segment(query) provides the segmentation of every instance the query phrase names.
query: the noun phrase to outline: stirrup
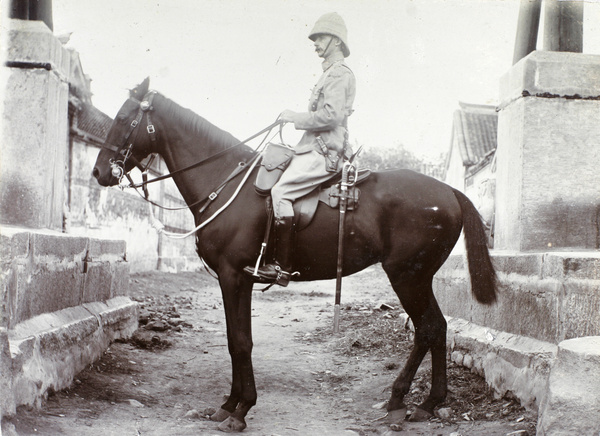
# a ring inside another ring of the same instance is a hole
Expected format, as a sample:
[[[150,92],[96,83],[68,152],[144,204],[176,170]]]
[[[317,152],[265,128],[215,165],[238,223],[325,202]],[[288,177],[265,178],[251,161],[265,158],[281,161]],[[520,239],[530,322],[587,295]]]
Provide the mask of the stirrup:
[[[292,274],[292,273],[285,271],[278,265],[277,266],[276,264],[275,269],[277,271],[277,275],[274,281],[274,283],[283,287],[287,287],[290,281]]]
[[[244,268],[244,272],[248,274],[253,278],[255,282],[272,284],[276,284],[285,287],[288,285],[292,277],[299,276],[299,272],[293,272],[291,273],[283,270],[279,265],[275,265],[276,277],[266,276],[260,272],[249,266]]]
[[[255,269],[254,267],[246,266],[243,270],[247,275],[251,276],[254,282],[268,284],[274,284],[273,279],[269,278],[267,278],[256,273],[255,274]]]

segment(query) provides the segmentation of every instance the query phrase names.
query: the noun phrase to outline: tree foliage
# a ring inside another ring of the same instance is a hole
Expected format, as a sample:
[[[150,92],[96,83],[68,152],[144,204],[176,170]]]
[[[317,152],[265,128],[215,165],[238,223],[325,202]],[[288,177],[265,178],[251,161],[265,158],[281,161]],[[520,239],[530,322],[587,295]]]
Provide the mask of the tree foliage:
[[[445,154],[441,154],[434,158],[428,158],[419,156],[408,150],[403,144],[399,144],[394,147],[382,148],[363,148],[358,158],[360,167],[378,171],[393,169],[410,169],[436,178],[441,179],[443,175],[445,162]]]

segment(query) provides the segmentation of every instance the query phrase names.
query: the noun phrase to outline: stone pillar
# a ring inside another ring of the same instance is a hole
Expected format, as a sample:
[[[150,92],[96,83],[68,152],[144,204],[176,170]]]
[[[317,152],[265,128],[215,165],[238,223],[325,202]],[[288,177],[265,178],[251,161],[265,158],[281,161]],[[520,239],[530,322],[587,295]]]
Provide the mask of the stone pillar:
[[[521,0],[515,42],[513,61],[514,64],[535,50],[537,42],[540,17],[541,7],[542,0]]]
[[[561,52],[535,51],[514,65],[501,80],[498,134],[495,249],[519,251],[559,249],[600,249],[600,56]]]
[[[68,124],[68,77],[70,57],[67,52],[42,21],[8,20],[9,30],[6,34],[7,59],[4,73],[4,100],[0,123],[3,127],[1,132],[0,199],[0,223],[30,228],[62,230],[65,183],[64,176],[67,164]]]
[[[551,368],[546,390],[539,412],[537,430],[537,436],[600,435],[600,336],[575,338],[559,343],[557,356]]]
[[[584,5],[584,1],[545,0],[544,28],[543,49],[547,51],[575,52],[580,54],[583,50],[583,25]]]

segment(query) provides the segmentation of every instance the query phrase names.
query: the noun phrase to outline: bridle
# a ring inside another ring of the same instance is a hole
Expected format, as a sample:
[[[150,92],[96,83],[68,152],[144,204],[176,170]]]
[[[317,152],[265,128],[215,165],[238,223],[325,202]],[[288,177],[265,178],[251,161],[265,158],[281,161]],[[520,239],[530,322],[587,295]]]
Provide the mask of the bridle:
[[[105,143],[103,147],[116,151],[114,155],[109,161],[112,176],[118,179],[120,185],[125,175],[133,185],[133,182],[125,168],[126,160],[131,160],[134,164],[143,174],[147,174],[149,168],[154,158],[154,153],[145,165],[132,155],[132,151],[133,145],[140,131],[136,130],[145,114],[147,121],[146,131],[149,135],[152,142],[156,141],[156,129],[152,123],[150,113],[153,109],[152,102],[156,93],[155,91],[149,91],[140,102],[132,97],[130,99],[140,104],[137,116],[132,120],[119,145],[115,146]],[[135,137],[130,141],[131,135],[136,132]]]
[[[151,120],[151,113],[154,109],[152,104],[156,91],[148,91],[140,101],[132,97],[129,98],[140,105],[135,119],[133,119],[118,146],[106,143],[102,146],[116,153],[109,160],[112,175],[119,180],[119,185],[122,189],[127,188],[134,188],[139,194],[138,188],[142,188],[144,192],[143,198],[150,204],[168,210],[177,210],[191,208],[204,203],[200,209],[199,214],[203,213],[229,182],[246,169],[248,165],[260,157],[259,149],[265,140],[261,142],[251,159],[247,162],[239,162],[230,175],[213,190],[210,195],[187,206],[179,208],[171,208],[165,207],[150,200],[147,185],[156,182],[164,180],[207,163],[265,133],[268,135],[276,126],[282,127],[283,123],[278,117],[275,122],[243,141],[239,142],[216,153],[198,162],[152,179],[148,180],[147,174],[155,156],[153,153],[145,165],[132,155],[132,150],[140,131],[138,128],[145,114],[147,122],[146,130],[150,137],[150,141],[156,141],[156,129]],[[125,165],[128,160],[132,161],[135,166],[142,172],[142,183],[135,183],[125,169]],[[125,176],[129,181],[129,186],[121,183]]]

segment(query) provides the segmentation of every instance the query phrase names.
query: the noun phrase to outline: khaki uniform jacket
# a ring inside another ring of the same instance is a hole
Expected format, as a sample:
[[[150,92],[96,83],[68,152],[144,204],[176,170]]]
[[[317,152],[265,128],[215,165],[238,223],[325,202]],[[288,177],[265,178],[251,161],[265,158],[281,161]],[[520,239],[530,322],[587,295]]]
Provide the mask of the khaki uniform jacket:
[[[300,114],[294,125],[297,130],[306,130],[295,150],[296,155],[315,150],[322,154],[322,150],[317,141],[317,136],[321,136],[328,149],[335,150],[339,152],[343,150],[347,140],[347,120],[353,111],[352,107],[356,92],[356,81],[354,75],[344,62],[344,58],[340,55],[338,59],[328,60],[323,63],[324,72],[312,92],[309,102],[309,111]]]

